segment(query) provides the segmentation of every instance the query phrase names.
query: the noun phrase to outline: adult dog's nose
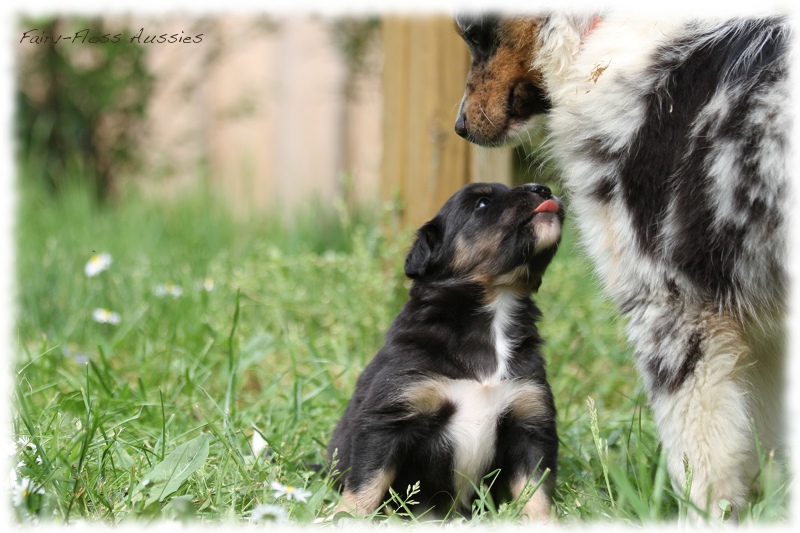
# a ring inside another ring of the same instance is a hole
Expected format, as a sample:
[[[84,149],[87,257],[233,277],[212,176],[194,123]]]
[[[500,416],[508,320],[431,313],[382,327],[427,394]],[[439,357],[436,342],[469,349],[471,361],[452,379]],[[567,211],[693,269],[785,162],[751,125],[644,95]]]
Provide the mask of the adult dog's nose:
[[[543,199],[548,199],[552,197],[552,193],[550,188],[546,185],[533,183],[529,183],[522,186],[524,188],[538,195]]]
[[[466,138],[468,134],[467,125],[466,114],[462,112],[458,116],[455,125],[455,131],[460,137]]]

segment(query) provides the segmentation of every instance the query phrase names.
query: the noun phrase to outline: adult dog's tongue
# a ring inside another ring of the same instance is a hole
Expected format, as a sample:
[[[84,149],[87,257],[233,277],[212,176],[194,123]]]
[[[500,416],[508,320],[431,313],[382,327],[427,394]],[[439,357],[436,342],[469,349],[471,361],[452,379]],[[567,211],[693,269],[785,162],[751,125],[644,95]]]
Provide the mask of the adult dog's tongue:
[[[548,199],[541,203],[534,211],[534,213],[548,212],[551,213],[557,213],[558,209],[558,204],[554,200]]]

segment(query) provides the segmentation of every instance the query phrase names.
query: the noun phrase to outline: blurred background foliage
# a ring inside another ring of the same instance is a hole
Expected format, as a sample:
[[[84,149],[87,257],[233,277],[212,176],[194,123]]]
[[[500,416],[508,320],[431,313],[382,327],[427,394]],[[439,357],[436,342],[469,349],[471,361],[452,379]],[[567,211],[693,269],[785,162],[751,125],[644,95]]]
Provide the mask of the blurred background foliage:
[[[25,47],[19,63],[15,125],[21,161],[35,162],[40,170],[37,174],[49,190],[57,192],[63,189],[66,175],[80,175],[90,182],[98,200],[106,200],[113,190],[118,172],[137,161],[133,141],[144,116],[153,79],[144,66],[144,48],[122,40],[111,47],[102,43],[55,46],[48,43]],[[111,26],[103,17],[91,18],[53,16],[38,18],[23,18],[18,25],[26,30],[36,29],[33,35],[68,35],[90,28],[89,38],[120,33],[122,28]]]
[[[347,98],[351,99],[355,97],[356,86],[355,81],[368,71],[367,58],[370,49],[377,44],[380,27],[380,19],[375,16],[363,18],[341,17],[333,19],[330,25],[330,31],[333,42],[337,47],[345,60],[348,70],[348,75],[345,80],[344,93]]]
[[[104,17],[59,16],[21,17],[17,27],[31,37],[70,36],[87,29],[87,37],[79,44],[63,40],[57,46],[50,41],[22,47],[17,66],[15,129],[19,161],[39,170],[35,173],[52,193],[57,193],[64,189],[66,176],[81,176],[90,183],[98,201],[105,201],[114,193],[121,175],[130,175],[140,166],[142,154],[137,153],[137,137],[145,133],[142,129],[155,79],[146,66],[146,47],[129,41],[125,26]],[[366,55],[377,44],[380,25],[379,17],[337,17],[328,21],[331,41],[342,56],[347,72],[342,90],[348,101],[356,98],[357,80],[368,71]],[[281,23],[261,15],[257,29],[265,34],[274,33]],[[110,38],[120,33],[123,37],[111,46],[106,42],[91,43],[88,39],[103,36]],[[207,58],[211,63],[221,58],[217,49],[213,47]],[[207,24],[206,31],[214,31]]]

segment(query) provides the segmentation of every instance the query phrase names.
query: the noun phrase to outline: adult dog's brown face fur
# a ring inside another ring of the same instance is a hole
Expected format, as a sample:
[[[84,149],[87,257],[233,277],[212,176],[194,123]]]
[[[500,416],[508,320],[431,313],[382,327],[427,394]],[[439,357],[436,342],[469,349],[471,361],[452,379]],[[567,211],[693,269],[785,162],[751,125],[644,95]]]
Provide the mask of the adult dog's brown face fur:
[[[537,19],[525,17],[501,17],[487,15],[479,17],[461,16],[456,18],[457,29],[469,47],[472,59],[465,90],[455,128],[458,134],[473,143],[489,146],[520,143],[527,131],[531,118],[548,110],[550,105],[542,90],[542,75],[531,67],[532,60],[537,52],[537,36],[540,24]]]
[[[527,293],[538,289],[542,275],[555,253],[560,240],[564,214],[562,202],[544,185],[529,184],[511,189],[501,184],[474,183],[464,186],[447,201],[434,218],[417,231],[417,240],[406,258],[405,271],[410,278],[421,281],[466,280],[479,283],[489,292],[504,287]]]

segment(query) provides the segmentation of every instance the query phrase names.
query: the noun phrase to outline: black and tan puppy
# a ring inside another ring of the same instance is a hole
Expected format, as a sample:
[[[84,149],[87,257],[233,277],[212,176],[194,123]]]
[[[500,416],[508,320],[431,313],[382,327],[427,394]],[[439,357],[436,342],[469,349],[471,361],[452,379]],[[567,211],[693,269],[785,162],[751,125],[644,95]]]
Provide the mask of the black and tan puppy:
[[[329,448],[329,460],[338,449],[337,471],[342,472],[343,496],[337,509],[366,515],[376,510],[388,497],[390,487],[403,496],[408,486],[420,481],[416,512],[431,509],[440,518],[452,510],[469,516],[475,488],[487,474],[500,470],[490,492],[497,502],[519,497],[527,483],[542,483],[522,511],[527,518],[549,519],[556,471],[558,444],[553,397],[547,381],[535,322],[540,315],[531,298],[559,244],[564,213],[561,201],[545,186],[532,184],[511,189],[499,184],[469,184],[452,196],[432,220],[421,227],[405,262],[405,273],[413,282],[408,301],[387,332],[386,343],[360,376],[355,392],[335,430]]]

